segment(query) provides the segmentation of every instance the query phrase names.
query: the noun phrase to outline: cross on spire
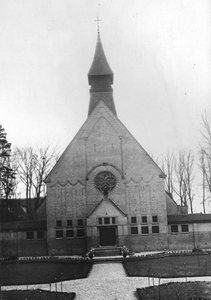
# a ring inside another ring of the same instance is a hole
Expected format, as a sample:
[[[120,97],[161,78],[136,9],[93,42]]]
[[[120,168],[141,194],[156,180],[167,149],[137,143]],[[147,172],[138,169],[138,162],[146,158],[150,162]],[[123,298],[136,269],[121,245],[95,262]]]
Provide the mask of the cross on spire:
[[[97,22],[98,34],[100,32],[99,27],[99,22],[101,21],[97,15],[97,20],[94,20]]]

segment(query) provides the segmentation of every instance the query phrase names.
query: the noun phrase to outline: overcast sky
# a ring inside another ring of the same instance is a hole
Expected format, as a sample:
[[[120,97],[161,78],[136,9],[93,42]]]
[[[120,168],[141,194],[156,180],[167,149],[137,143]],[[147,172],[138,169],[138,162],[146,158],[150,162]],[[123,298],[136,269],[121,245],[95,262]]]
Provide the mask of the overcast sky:
[[[0,0],[0,122],[7,132],[8,140],[14,145],[20,146],[31,145],[59,145],[60,152],[64,150],[87,118],[89,99],[89,89],[87,75],[93,59],[97,36],[97,23],[94,21],[99,14],[101,39],[107,59],[114,73],[114,98],[118,117],[145,149],[156,157],[163,155],[169,150],[186,149],[194,149],[196,154],[200,137],[200,116],[204,110],[211,114],[210,106],[211,84],[211,2],[207,0],[103,0]]]

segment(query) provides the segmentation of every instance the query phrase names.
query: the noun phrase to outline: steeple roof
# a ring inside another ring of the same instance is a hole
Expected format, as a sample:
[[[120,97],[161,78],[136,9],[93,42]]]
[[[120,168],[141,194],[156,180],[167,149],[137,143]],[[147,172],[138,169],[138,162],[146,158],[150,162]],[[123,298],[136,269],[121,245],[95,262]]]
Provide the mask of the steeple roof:
[[[110,77],[110,83],[113,84],[113,73],[109,65],[104,52],[100,37],[100,33],[98,31],[98,35],[97,42],[95,52],[92,64],[88,74],[89,85],[91,85],[91,80],[92,76],[101,76],[106,75]]]
[[[107,106],[113,113],[113,114],[117,116],[113,96],[113,91],[112,87],[113,81],[113,73],[107,61],[102,45],[99,32],[98,31],[98,35],[97,42],[95,52],[92,64],[90,69],[88,73],[88,79],[90,87],[90,100],[89,105],[88,116],[90,116],[93,111],[100,101],[103,101]]]

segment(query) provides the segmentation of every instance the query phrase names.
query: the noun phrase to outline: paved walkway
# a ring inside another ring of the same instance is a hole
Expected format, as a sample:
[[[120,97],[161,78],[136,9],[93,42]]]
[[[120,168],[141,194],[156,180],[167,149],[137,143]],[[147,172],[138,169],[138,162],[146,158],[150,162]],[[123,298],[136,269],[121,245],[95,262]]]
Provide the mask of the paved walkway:
[[[57,285],[57,291],[70,292],[76,292],[76,300],[137,300],[136,294],[135,292],[137,288],[141,288],[150,285],[158,285],[158,279],[142,277],[127,277],[124,269],[121,263],[103,263],[101,264],[94,264],[88,278],[84,279],[75,280],[60,282],[62,283],[52,284],[32,285],[28,286],[28,289],[34,289],[38,288],[55,291]],[[199,280],[204,281],[211,281],[211,277],[196,277],[192,278],[187,278],[188,282],[189,281],[194,281]],[[173,278],[171,279],[161,279],[161,284],[166,283],[172,281],[185,281],[186,278]],[[26,286],[12,286],[8,287],[2,287],[2,290],[22,289],[26,289]]]

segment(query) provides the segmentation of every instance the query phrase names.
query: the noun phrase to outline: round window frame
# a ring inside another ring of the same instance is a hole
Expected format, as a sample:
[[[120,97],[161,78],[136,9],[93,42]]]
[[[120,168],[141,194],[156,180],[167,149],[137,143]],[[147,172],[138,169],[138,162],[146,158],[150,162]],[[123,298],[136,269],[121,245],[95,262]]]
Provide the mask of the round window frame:
[[[115,175],[112,172],[104,170],[104,171],[99,172],[95,177],[94,179],[94,183],[95,187],[97,190],[105,195],[107,195],[114,190],[117,184],[117,179]]]

